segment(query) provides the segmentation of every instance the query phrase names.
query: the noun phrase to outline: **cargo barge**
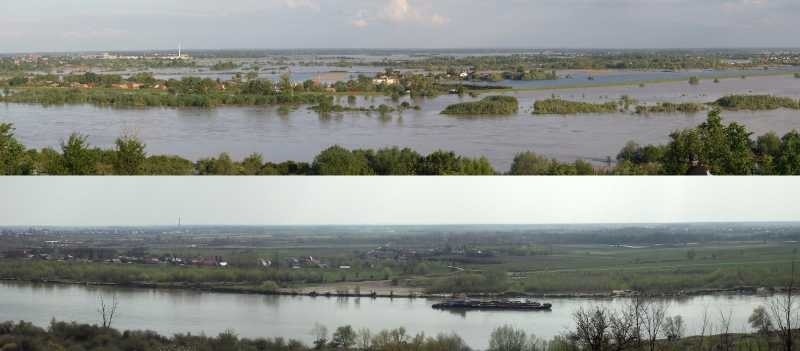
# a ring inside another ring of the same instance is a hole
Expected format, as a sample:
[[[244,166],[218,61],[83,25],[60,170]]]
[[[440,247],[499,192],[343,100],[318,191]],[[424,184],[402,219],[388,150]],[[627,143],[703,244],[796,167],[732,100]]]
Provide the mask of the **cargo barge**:
[[[485,301],[483,300],[475,300],[462,299],[458,300],[451,300],[439,303],[433,304],[432,308],[437,309],[490,310],[508,310],[531,311],[550,311],[553,306],[549,303],[542,303],[530,301],[496,300]]]

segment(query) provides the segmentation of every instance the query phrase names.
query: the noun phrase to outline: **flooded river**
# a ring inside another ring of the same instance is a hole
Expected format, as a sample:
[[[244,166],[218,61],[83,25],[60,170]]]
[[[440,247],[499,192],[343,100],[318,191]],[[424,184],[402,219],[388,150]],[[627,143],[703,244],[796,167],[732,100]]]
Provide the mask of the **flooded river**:
[[[615,100],[626,94],[642,103],[691,101],[708,102],[728,94],[770,94],[800,98],[800,79],[784,75],[723,79],[718,83],[703,79],[699,86],[690,86],[686,81],[655,84],[534,90],[511,93],[519,98],[522,108],[516,116],[471,118],[446,116],[439,114],[448,104],[472,99],[449,95],[414,102],[422,108],[382,117],[376,114],[348,113],[323,118],[303,107],[283,115],[277,108],[228,107],[208,110],[194,109],[114,109],[80,105],[43,107],[38,105],[8,104],[0,105],[0,122],[14,122],[17,137],[29,147],[56,147],[73,132],[87,134],[92,145],[110,147],[118,136],[124,133],[137,135],[146,142],[149,154],[174,154],[193,159],[214,156],[223,151],[240,158],[254,152],[262,153],[266,159],[278,162],[286,160],[309,161],[320,151],[335,144],[351,148],[409,147],[424,153],[445,149],[469,156],[487,156],[498,170],[506,171],[516,153],[529,150],[564,161],[579,159],[601,162],[609,156],[613,158],[627,141],[633,140],[643,144],[668,142],[668,134],[676,130],[695,126],[705,120],[705,113],[640,116],[629,113],[569,116],[535,116],[530,114],[534,101],[556,95],[566,99],[599,102]],[[725,120],[741,122],[758,135],[772,130],[780,134],[800,128],[800,110],[782,110],[747,112],[724,112]],[[358,105],[395,104],[384,97],[359,98]]]

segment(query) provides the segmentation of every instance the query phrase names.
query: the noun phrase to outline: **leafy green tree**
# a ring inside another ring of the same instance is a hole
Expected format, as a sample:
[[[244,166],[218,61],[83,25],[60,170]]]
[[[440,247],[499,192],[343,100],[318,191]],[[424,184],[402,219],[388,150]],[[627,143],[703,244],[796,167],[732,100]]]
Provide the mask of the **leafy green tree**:
[[[423,159],[419,174],[424,175],[457,175],[461,173],[462,167],[461,158],[453,152],[441,151],[441,150],[432,153]]]
[[[234,175],[238,174],[237,170],[237,166],[228,153],[222,153],[216,158],[205,159],[198,161],[197,168],[199,175]]]
[[[533,152],[528,151],[516,155],[512,164],[510,174],[513,175],[549,175],[553,166],[553,162],[545,157],[539,155]]]
[[[91,150],[86,136],[76,133],[72,133],[66,142],[61,143],[62,156],[63,160],[63,165],[68,175],[91,175],[96,173],[96,156]]]
[[[489,161],[486,157],[481,157],[476,159],[468,158],[462,158],[462,168],[460,174],[463,175],[478,176],[482,176],[495,175],[496,173],[494,169]]]
[[[576,160],[575,165],[576,174],[579,175],[594,175],[595,173],[594,168],[591,163],[588,162],[583,160]]]
[[[415,151],[408,148],[401,149],[395,147],[378,150],[369,158],[370,167],[374,170],[376,175],[415,175],[423,160],[423,157]]]
[[[670,135],[672,140],[667,147],[664,157],[664,166],[667,173],[672,174],[686,174],[693,163],[698,163],[708,168],[713,174],[728,175],[745,175],[752,174],[755,169],[755,157],[750,137],[751,133],[742,125],[735,123],[723,125],[719,110],[714,110],[709,113],[707,121],[696,128],[676,132]]]
[[[776,169],[778,173],[785,175],[800,175],[800,133],[795,130],[785,134],[781,141],[780,153],[776,161]]]
[[[264,165],[262,154],[254,153],[244,159],[241,164],[242,174],[251,176],[260,174]]]
[[[312,166],[314,174],[321,175],[369,175],[373,173],[369,166],[369,162],[363,153],[355,153],[339,146],[334,146],[321,152],[315,159]]]
[[[12,175],[19,174],[21,170],[22,159],[25,149],[23,145],[16,140],[13,133],[14,129],[11,124],[4,123],[0,123],[0,175]]]
[[[114,173],[120,175],[139,175],[143,173],[144,169],[144,163],[147,157],[145,150],[145,145],[137,138],[133,136],[124,136],[117,139],[115,143],[116,147],[116,156],[113,163]]]
[[[195,165],[190,161],[177,156],[168,156],[161,155],[157,156],[150,156],[143,162],[142,169],[142,173],[148,175],[162,175],[167,176],[172,175],[177,176],[192,175],[195,171]]]

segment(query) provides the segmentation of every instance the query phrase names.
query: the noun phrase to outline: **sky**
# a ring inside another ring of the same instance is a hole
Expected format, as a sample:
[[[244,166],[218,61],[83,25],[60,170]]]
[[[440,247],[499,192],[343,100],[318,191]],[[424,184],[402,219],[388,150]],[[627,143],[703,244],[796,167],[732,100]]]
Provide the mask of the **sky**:
[[[683,48],[714,47],[798,47],[796,21],[800,16],[800,1],[794,0],[225,0],[1,0],[0,5],[0,52],[17,52],[170,49],[180,42],[188,49],[257,48],[264,49],[307,48],[474,48],[478,47],[563,48]]]
[[[173,225],[180,216],[184,225],[383,225],[643,223],[710,222],[787,222],[800,220],[800,177],[398,177],[279,177],[275,178],[187,177],[6,177],[0,184],[0,226],[124,226]]]

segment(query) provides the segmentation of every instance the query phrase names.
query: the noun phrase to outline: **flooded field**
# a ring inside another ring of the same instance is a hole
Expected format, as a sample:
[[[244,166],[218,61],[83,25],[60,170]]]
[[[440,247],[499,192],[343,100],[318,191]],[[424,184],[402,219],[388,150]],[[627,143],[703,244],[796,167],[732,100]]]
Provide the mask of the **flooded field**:
[[[276,108],[160,109],[116,109],[87,106],[44,106],[17,104],[0,104],[0,122],[15,123],[17,138],[30,147],[56,147],[73,132],[87,134],[92,145],[108,147],[122,133],[134,133],[146,142],[150,154],[176,154],[192,159],[213,156],[224,151],[240,158],[257,151],[270,161],[310,161],[319,151],[336,144],[351,148],[409,147],[425,153],[443,149],[470,156],[487,156],[498,170],[506,171],[516,153],[529,150],[564,161],[579,159],[601,162],[614,157],[627,141],[633,140],[643,144],[667,142],[671,131],[695,126],[705,121],[705,114],[665,114],[641,116],[630,113],[594,114],[574,116],[535,116],[530,113],[535,100],[557,96],[565,99],[598,102],[617,100],[625,94],[641,103],[697,101],[708,102],[729,94],[768,94],[800,98],[800,80],[786,75],[720,79],[719,83],[704,79],[695,87],[683,81],[638,85],[527,90],[510,93],[519,98],[522,110],[515,116],[493,117],[453,117],[439,114],[447,105],[473,99],[449,95],[411,102],[422,108],[384,116],[362,113],[344,113],[324,118],[304,107],[282,114]],[[800,110],[781,110],[753,112],[724,112],[724,120],[741,122],[758,135],[772,130],[781,134],[800,127]],[[397,104],[386,97],[358,97],[358,105]],[[340,103],[345,104],[347,99],[342,97]]]

